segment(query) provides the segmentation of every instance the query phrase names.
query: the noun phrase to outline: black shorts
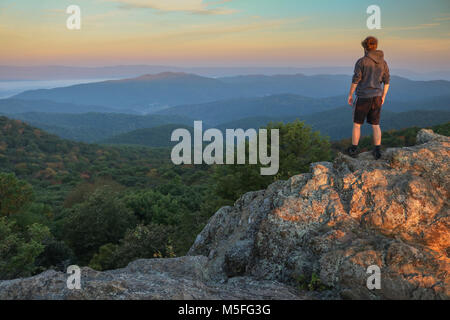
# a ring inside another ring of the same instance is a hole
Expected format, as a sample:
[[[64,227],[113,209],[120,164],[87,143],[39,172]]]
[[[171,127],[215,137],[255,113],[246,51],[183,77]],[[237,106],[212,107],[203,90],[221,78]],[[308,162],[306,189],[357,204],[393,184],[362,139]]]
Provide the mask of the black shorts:
[[[367,117],[367,123],[374,125],[379,125],[380,120],[380,116],[382,104],[382,96],[377,96],[375,97],[365,98],[361,98],[357,97],[353,109],[353,122],[359,124],[363,124]]]

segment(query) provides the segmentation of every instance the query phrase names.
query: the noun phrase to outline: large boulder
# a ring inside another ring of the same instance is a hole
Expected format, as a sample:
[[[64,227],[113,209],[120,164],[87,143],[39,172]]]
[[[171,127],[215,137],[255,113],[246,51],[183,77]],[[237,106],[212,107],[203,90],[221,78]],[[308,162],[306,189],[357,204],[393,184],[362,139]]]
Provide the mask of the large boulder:
[[[386,151],[381,160],[375,161],[370,153],[362,153],[356,159],[340,154],[334,162],[315,163],[311,165],[311,172],[295,176],[284,182],[276,182],[266,190],[248,193],[239,199],[233,207],[224,207],[217,212],[197,238],[188,254],[208,256],[208,267],[217,280],[224,280],[236,276],[249,276],[258,279],[270,279],[293,285],[300,279],[318,278],[325,287],[329,289],[327,297],[362,299],[447,299],[450,293],[449,264],[450,247],[449,212],[449,165],[450,139],[436,134],[429,130],[421,130],[418,135],[419,145],[406,148],[393,148]],[[368,268],[373,265],[381,268],[381,289],[369,290],[367,286]]]

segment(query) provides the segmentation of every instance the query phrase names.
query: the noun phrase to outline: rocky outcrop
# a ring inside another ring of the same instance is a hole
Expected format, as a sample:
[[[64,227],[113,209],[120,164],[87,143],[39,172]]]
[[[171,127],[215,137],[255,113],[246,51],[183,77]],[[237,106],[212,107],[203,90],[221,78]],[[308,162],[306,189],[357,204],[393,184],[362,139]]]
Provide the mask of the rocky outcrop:
[[[417,136],[418,145],[412,147],[387,149],[381,160],[375,161],[369,153],[360,154],[356,160],[341,154],[333,163],[325,162],[312,164],[310,173],[295,176],[286,181],[278,181],[265,190],[247,193],[238,200],[233,207],[222,207],[212,218],[196,240],[186,258],[138,260],[123,269],[104,272],[97,272],[87,268],[82,269],[82,290],[67,290],[65,274],[51,271],[29,278],[0,282],[0,298],[87,299],[109,298],[116,299],[302,299],[316,298],[379,299],[449,299],[450,292],[449,171],[450,139],[423,129]],[[381,288],[369,290],[366,284],[368,278],[367,267],[377,265],[381,272]],[[308,287],[314,291],[299,290]]]
[[[373,299],[425,299],[447,298],[450,292],[449,271],[450,238],[449,221],[449,163],[450,139],[422,129],[417,139],[420,144],[410,148],[388,149],[381,160],[375,162],[370,153],[363,153],[356,159],[341,155],[332,163],[315,163],[311,165],[311,173],[294,176],[287,181],[274,183],[266,190],[248,193],[236,202],[235,206],[220,209],[197,238],[188,254],[209,256],[208,267],[217,278],[225,279],[229,277],[244,275],[262,279],[272,279],[285,283],[294,284],[299,277],[309,279],[315,273],[333,296],[344,298]],[[381,268],[381,290],[369,290],[366,284],[368,276],[367,269],[371,264]]]
[[[33,277],[0,282],[0,299],[116,299],[120,300],[127,299],[218,299],[301,299],[303,295],[298,295],[291,287],[270,280],[260,281],[247,277],[237,277],[223,284],[209,282],[206,272],[207,258],[201,256],[164,259],[137,260],[129,264],[127,268],[103,272],[96,271],[86,267],[81,269],[81,289],[67,289],[67,283],[68,275],[50,270]]]

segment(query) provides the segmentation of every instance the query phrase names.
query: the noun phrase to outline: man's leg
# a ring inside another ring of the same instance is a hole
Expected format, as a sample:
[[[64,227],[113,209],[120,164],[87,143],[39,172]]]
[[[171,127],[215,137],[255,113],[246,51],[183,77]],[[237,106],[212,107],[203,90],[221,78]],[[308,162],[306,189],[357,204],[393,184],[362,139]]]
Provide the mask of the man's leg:
[[[376,160],[378,160],[380,157],[381,159],[381,136],[382,138],[381,130],[379,125],[372,125],[373,131],[373,142],[374,146],[373,155]]]
[[[374,146],[373,155],[376,160],[381,159],[381,143],[382,135],[381,130],[379,125],[380,121],[380,116],[382,104],[382,97],[374,97],[372,104],[371,109],[368,115],[368,123],[372,124],[373,134],[373,142]]]
[[[381,144],[382,135],[380,127],[380,125],[372,125],[373,133],[373,142],[374,146],[380,146]]]
[[[361,124],[355,123],[353,123],[352,138],[352,144],[353,146],[357,146],[359,142],[360,138],[360,132]]]
[[[352,138],[352,146],[351,146],[347,149],[347,153],[351,156],[353,157],[357,155],[357,147],[359,142],[360,136],[360,129],[361,125],[355,122],[353,123]]]
[[[353,157],[357,155],[357,148],[360,138],[360,134],[361,126],[364,122],[368,112],[369,105],[370,99],[361,98],[357,97],[353,109],[353,118],[352,141],[352,145],[347,150],[348,154]]]

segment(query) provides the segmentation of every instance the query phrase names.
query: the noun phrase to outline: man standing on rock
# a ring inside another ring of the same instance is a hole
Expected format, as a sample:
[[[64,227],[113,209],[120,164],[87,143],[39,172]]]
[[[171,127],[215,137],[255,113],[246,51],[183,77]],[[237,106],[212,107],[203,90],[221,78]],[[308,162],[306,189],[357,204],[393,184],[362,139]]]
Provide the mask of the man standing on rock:
[[[373,154],[375,159],[381,158],[381,130],[379,125],[381,109],[389,88],[390,75],[388,66],[384,58],[383,51],[377,50],[378,42],[377,38],[369,36],[361,43],[364,49],[365,55],[356,62],[354,73],[348,99],[348,104],[353,106],[353,119],[352,146],[347,149],[349,155],[354,156],[357,154],[357,147],[359,142],[361,126],[367,118],[367,123],[371,124],[373,129],[373,139],[374,147]],[[353,96],[356,89],[356,98],[354,101]],[[382,89],[382,82],[384,85]]]

